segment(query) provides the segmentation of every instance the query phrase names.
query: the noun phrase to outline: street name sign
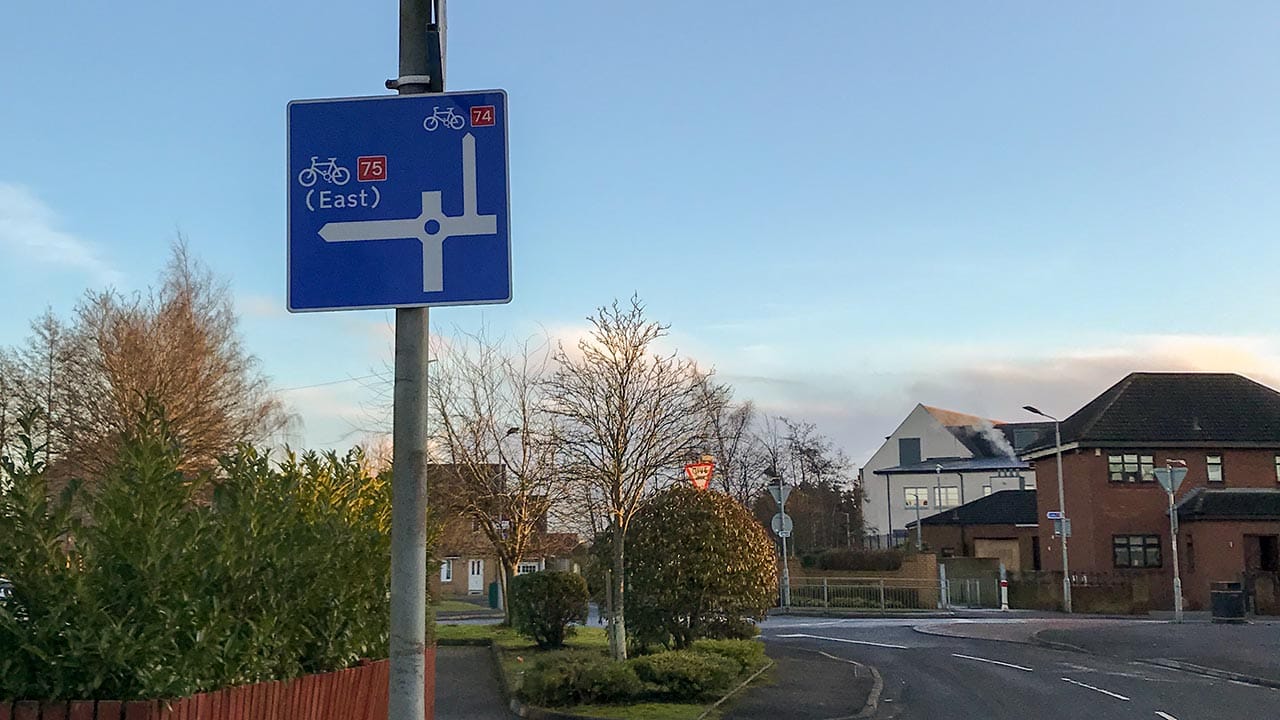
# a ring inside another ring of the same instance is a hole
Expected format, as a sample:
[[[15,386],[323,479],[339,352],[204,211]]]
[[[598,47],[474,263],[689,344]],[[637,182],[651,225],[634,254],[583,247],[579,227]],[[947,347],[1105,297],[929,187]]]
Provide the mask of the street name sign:
[[[503,303],[511,300],[507,102],[504,90],[292,101],[288,106],[288,182],[287,307],[292,312]]]
[[[1047,519],[1055,520],[1059,520],[1063,518],[1063,513],[1059,511],[1049,511],[1045,514]]]

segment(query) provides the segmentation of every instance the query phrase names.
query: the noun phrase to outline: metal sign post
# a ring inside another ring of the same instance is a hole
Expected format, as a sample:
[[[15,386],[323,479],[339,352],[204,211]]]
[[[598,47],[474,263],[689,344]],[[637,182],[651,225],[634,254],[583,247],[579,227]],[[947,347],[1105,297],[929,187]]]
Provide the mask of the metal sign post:
[[[792,489],[784,484],[782,475],[774,468],[770,468],[765,471],[766,476],[773,477],[778,481],[776,487],[770,485],[769,490],[779,507],[779,511],[772,520],[771,525],[773,530],[782,541],[782,579],[780,591],[781,597],[781,606],[787,609],[790,605],[790,589],[789,566],[787,554],[787,539],[791,536],[793,525],[791,518],[785,513],[785,502]]]
[[[500,90],[445,94],[446,0],[399,0],[399,76],[385,84],[399,95],[293,101],[288,106],[288,179],[287,307],[292,312],[377,308],[395,308],[392,512],[390,573],[389,716],[392,720],[422,720],[426,713],[424,690],[427,559],[426,553],[429,306],[501,303],[511,300],[511,277],[506,94]]]
[[[1165,468],[1157,468],[1154,472],[1158,481],[1167,494],[1170,529],[1172,560],[1174,572],[1173,586],[1174,600],[1175,622],[1179,623],[1183,622],[1183,604],[1178,551],[1178,524],[1175,503],[1175,495],[1186,476],[1188,471],[1183,460],[1167,460]]]

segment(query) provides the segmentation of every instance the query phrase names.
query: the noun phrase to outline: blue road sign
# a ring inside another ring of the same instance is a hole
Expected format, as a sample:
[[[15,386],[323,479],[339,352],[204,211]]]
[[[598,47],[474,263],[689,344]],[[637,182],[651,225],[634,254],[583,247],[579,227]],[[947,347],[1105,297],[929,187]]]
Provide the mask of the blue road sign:
[[[501,303],[511,300],[506,92],[493,91],[292,101],[288,106],[288,310],[307,311]]]

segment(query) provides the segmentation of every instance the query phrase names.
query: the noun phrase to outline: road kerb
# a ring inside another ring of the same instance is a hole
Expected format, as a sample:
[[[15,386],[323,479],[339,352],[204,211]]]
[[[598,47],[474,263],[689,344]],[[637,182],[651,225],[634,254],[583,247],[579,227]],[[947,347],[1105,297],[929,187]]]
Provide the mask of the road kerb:
[[[1237,682],[1260,687],[1280,689],[1280,681],[1256,676],[1169,659],[1144,659],[1137,662],[1167,669],[1171,669],[1198,675]]]
[[[873,685],[870,691],[862,709],[855,715],[831,719],[835,720],[860,720],[871,717],[877,711],[879,699],[884,687],[883,678],[877,669],[872,665],[845,658],[834,656],[822,651],[814,651],[827,658],[865,668],[869,670],[873,678]]]

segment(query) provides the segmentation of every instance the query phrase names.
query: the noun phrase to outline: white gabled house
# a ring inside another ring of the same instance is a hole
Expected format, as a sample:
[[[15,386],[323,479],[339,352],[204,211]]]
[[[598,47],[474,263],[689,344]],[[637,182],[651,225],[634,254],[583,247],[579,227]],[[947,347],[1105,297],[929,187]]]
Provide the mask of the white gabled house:
[[[1052,430],[1052,423],[1006,423],[977,416],[918,404],[859,471],[866,499],[864,511],[869,547],[886,547],[900,544],[907,538],[906,525],[918,516],[922,519],[1004,489],[1034,489],[1034,473],[1028,464],[1017,457],[1017,450],[1035,441],[1046,428]]]

